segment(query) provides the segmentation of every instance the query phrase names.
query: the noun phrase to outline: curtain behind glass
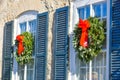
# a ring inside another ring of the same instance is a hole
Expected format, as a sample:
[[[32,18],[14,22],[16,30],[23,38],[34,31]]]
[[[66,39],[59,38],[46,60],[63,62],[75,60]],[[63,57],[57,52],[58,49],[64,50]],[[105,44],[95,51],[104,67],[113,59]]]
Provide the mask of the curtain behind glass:
[[[104,52],[102,53],[101,53],[95,58],[94,59],[93,61],[92,59],[92,71],[91,76],[92,74],[92,80],[105,80],[106,74],[105,75],[106,61],[106,53]],[[87,63],[82,62],[78,59],[76,59],[76,67],[77,71],[76,69],[78,80],[89,80],[89,75],[90,75],[89,71],[90,67],[89,68],[89,63],[85,64]]]

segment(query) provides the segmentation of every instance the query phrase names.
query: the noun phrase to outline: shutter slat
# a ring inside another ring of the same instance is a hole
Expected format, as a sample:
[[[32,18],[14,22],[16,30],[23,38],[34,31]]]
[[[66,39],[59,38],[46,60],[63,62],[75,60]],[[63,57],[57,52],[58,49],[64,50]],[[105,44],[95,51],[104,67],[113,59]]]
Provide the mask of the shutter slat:
[[[112,0],[112,43],[111,58],[111,80],[120,80],[120,7],[119,9],[120,5],[120,1],[118,0]]]
[[[48,26],[48,14],[46,11],[45,13],[39,14],[38,17],[37,34],[36,45],[37,45],[36,50],[36,71],[35,69],[36,75],[35,80],[45,80],[46,65],[46,56],[47,52],[46,54],[47,50],[47,38],[48,28],[47,30]]]
[[[11,66],[12,60],[11,55],[12,55],[11,51],[12,43],[12,39],[13,25],[13,21],[12,21],[10,22],[9,22],[5,24],[5,26],[4,30],[5,28],[4,32],[5,30],[4,35],[4,40],[3,53],[3,60],[4,58],[3,63],[3,67],[2,76],[2,80],[11,80],[11,68],[12,70]]]
[[[68,38],[68,35],[67,37],[68,29],[67,31],[68,27],[68,7],[64,7],[64,8],[57,9],[55,15],[55,36],[54,40],[55,38],[54,47],[54,56],[55,54],[54,60],[55,64],[54,62],[54,70],[55,68],[54,73],[54,80],[66,80],[66,69],[67,65],[66,67],[67,59],[67,47],[66,47],[68,44],[68,40],[67,42]]]

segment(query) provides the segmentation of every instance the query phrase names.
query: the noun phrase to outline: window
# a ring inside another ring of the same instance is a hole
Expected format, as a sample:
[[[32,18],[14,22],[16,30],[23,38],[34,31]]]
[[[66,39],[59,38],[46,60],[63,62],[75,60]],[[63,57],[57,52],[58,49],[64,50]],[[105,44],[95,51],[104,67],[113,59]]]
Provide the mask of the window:
[[[106,37],[105,39],[102,52],[89,63],[85,64],[87,63],[82,62],[78,59],[76,57],[76,63],[77,79],[80,80],[89,80],[91,77],[91,80],[105,80],[106,76]],[[80,8],[78,8],[79,16],[79,18],[85,19],[89,17],[90,16],[90,12],[92,11],[95,12],[91,14],[93,15],[94,13],[94,16],[98,17],[100,20],[104,20],[106,23],[106,13],[107,15],[106,8],[106,2],[102,2],[104,3],[97,3],[91,4],[92,8],[89,7],[91,6],[87,6]],[[105,33],[107,36],[106,32]]]
[[[29,64],[21,66],[22,65],[17,66],[20,68],[18,68],[19,72],[18,70],[19,77],[19,80],[33,80],[33,77],[34,73],[33,75],[34,69],[34,60],[33,58],[33,62]],[[20,27],[21,34],[22,33],[26,31],[31,32],[33,35],[35,39],[36,25],[36,20],[29,20],[31,21],[26,21],[22,23],[19,23]],[[34,54],[34,53],[33,52],[33,54]]]
[[[16,24],[17,22],[16,26],[18,27],[15,27],[15,31],[13,32],[15,32],[15,36],[22,33],[28,31],[26,32],[31,32],[32,33],[34,37],[34,42],[35,40],[36,35],[37,21],[37,12],[32,11],[28,12],[30,11],[23,13],[21,16],[16,19]],[[35,74],[34,76],[35,70],[35,51],[34,49],[33,54],[32,58],[33,58],[31,62],[28,64],[22,65],[18,65],[17,68],[18,76],[16,76],[18,80],[34,80],[34,78]],[[12,63],[14,64],[13,66],[14,69],[16,66],[14,68],[14,65],[16,65],[16,63]]]
[[[89,17],[90,15],[90,6],[89,5],[78,9],[79,15],[80,18],[85,19]]]

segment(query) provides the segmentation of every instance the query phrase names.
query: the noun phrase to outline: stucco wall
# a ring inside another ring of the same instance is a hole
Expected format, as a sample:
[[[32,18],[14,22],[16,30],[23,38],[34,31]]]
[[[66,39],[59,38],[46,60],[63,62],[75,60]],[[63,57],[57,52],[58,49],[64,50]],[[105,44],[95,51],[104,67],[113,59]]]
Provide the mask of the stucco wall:
[[[1,80],[1,75],[2,69],[1,71],[2,67],[2,58],[3,42],[4,24],[9,21],[13,20],[17,17],[22,13],[29,10],[35,10],[39,12],[40,13],[44,12],[49,11],[49,25],[48,29],[49,27],[48,32],[48,48],[47,63],[47,80],[51,80],[51,72],[52,56],[52,46],[51,48],[52,40],[52,34],[53,18],[55,10],[55,9],[69,5],[69,1],[71,0],[0,0],[0,80]]]

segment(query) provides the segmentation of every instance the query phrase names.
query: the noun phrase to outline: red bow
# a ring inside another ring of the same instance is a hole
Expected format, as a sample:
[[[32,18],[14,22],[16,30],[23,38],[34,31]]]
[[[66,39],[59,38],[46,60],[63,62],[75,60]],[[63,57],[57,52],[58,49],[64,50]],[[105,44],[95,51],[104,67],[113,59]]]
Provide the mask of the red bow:
[[[82,32],[80,40],[80,45],[84,47],[88,47],[88,31],[87,31],[90,26],[90,24],[88,20],[84,20],[80,19],[79,21],[78,28],[81,28],[82,30]]]
[[[18,55],[20,55],[24,50],[23,42],[24,36],[20,35],[19,34],[16,38],[16,39],[18,42]]]

